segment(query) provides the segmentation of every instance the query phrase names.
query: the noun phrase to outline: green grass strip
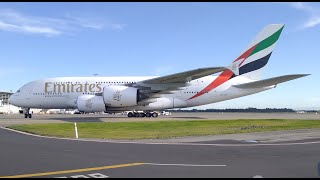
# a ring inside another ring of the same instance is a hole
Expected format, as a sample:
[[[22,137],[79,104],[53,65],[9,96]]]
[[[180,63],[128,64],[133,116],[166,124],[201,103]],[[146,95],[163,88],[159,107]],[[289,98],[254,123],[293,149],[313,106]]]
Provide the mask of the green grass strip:
[[[196,136],[231,134],[257,132],[287,130],[301,129],[320,128],[320,120],[297,120],[275,119],[256,119],[254,120],[202,120],[180,121],[171,120],[173,121],[127,122],[78,122],[77,125],[79,136],[79,138],[95,138],[118,139],[160,139],[177,137]],[[75,138],[74,123],[58,123],[56,124],[39,124],[17,125],[8,126],[9,128],[40,135],[59,137],[64,137]]]

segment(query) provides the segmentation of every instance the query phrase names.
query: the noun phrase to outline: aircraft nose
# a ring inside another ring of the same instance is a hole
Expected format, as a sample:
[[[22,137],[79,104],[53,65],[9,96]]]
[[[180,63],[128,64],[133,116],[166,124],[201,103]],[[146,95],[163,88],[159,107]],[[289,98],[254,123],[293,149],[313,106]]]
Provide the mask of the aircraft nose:
[[[8,101],[10,104],[15,104],[15,98],[13,93],[9,98]]]

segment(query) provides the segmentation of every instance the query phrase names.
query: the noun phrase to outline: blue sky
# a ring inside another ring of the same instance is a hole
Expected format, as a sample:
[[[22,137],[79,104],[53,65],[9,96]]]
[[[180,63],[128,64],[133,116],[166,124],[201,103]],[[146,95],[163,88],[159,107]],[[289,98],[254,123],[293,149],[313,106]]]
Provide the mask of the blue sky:
[[[145,76],[164,75],[203,67],[226,66],[232,61],[244,50],[255,35],[266,25],[272,23],[284,23],[285,27],[266,68],[263,74],[263,78],[299,73],[312,74],[306,77],[278,85],[277,88],[257,94],[223,102],[202,106],[197,108],[241,108],[252,107],[263,108],[270,107],[303,109],[304,108],[320,108],[319,82],[320,72],[320,3],[275,3],[265,2],[255,3],[251,2],[243,3],[217,3],[211,2],[193,3],[189,2],[181,3],[159,2],[143,3],[111,2],[83,3],[67,3],[61,2],[27,3],[19,2],[11,3],[0,2],[0,60],[0,91],[16,91],[24,84],[33,80],[52,77],[75,76],[92,76],[96,73],[100,76]]]

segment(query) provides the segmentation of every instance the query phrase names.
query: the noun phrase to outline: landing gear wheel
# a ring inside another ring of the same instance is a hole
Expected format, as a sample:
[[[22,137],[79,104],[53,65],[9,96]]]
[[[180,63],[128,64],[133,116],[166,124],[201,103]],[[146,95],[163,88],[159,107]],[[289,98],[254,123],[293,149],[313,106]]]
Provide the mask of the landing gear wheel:
[[[140,117],[140,114],[136,112],[134,113],[134,117]]]
[[[133,117],[133,113],[131,112],[129,112],[128,115],[129,118]]]
[[[28,114],[24,114],[25,116],[26,119],[28,116]]]
[[[146,115],[146,117],[151,117],[153,115],[151,113],[147,112]]]
[[[32,118],[32,114],[27,115],[30,117],[28,118]]]
[[[153,112],[152,117],[158,117],[158,113],[154,113]]]
[[[140,117],[145,117],[147,115],[144,113],[140,113]]]

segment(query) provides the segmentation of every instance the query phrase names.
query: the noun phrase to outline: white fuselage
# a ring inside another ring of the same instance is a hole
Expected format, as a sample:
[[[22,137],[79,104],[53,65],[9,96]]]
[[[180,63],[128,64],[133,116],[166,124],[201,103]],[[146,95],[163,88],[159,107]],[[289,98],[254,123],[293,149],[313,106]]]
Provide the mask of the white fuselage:
[[[62,77],[58,78],[52,78],[34,81],[26,84],[10,97],[10,102],[14,105],[26,108],[55,109],[77,109],[77,100],[79,96],[86,95],[94,95],[103,91],[104,86],[117,86],[149,79],[150,79],[155,77]],[[191,99],[190,98],[202,90],[217,78],[217,76],[207,76],[188,82],[186,87],[180,90],[175,91],[171,94],[163,94],[153,102],[146,105],[140,105],[127,107],[113,108],[111,107],[106,110],[117,110],[121,111],[130,110],[156,110],[174,108],[182,108],[203,105],[217,102],[235,98],[260,92],[272,88],[272,87],[248,89],[241,89],[231,86],[234,85],[253,81],[247,78],[239,76],[235,77],[206,93],[198,97]]]

